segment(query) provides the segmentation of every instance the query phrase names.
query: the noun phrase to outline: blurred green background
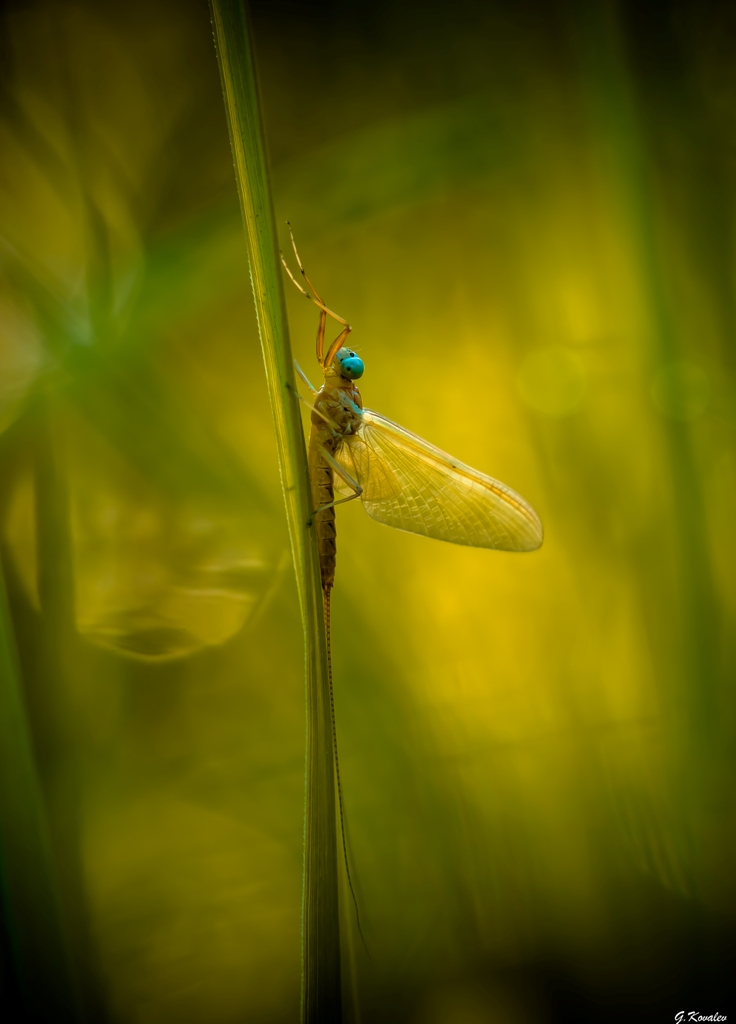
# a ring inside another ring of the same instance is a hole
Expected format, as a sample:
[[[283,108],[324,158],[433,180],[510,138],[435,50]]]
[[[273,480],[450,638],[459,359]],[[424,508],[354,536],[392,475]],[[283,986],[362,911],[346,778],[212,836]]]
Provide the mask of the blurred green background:
[[[366,404],[516,489],[536,507],[546,527],[544,548],[528,556],[460,549],[382,528],[355,503],[340,509],[333,645],[341,768],[353,867],[370,954],[346,942],[346,971],[358,981],[349,1019],[444,1024],[672,1020],[677,1010],[736,1012],[731,981],[736,894],[733,869],[736,427],[735,205],[736,21],[732,4],[686,0],[651,2],[283,3],[253,7],[277,220],[291,219],[307,270],[329,305],[353,324]],[[301,628],[217,66],[205,0],[111,3],[5,2],[0,27],[0,535],[6,595],[3,707],[19,695],[26,719],[0,725],[6,785],[0,815],[4,870],[3,999],[9,1009],[27,972],[40,976],[54,926],[66,944],[88,1021],[143,1024],[295,1021],[298,1017],[305,721]],[[288,287],[293,351],[313,381],[316,310]],[[19,838],[31,816],[48,826],[47,865],[36,866]]]

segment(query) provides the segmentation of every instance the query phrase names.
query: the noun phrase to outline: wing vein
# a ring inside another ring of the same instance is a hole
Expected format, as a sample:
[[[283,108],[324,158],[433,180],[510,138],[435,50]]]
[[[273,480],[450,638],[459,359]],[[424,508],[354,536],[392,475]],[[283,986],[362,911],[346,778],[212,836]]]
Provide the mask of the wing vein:
[[[543,541],[541,523],[532,508],[517,494],[505,485],[465,465],[379,414],[366,409],[358,432],[345,438],[337,453],[338,460],[363,487],[362,501],[366,510],[374,519],[396,528],[459,544],[519,551],[535,550]]]

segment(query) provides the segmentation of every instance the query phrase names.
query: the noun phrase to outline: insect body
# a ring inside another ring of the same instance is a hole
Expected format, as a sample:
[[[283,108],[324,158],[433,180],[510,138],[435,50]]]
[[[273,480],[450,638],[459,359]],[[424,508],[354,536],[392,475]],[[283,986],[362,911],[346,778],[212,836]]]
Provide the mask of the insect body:
[[[359,412],[362,407],[362,398],[353,380],[344,376],[345,364],[354,372],[359,368],[362,374],[362,363],[351,350],[343,348],[336,355],[330,368],[325,370],[325,384],[315,398],[308,456],[309,468],[315,514],[323,591],[331,588],[334,582],[336,555],[335,500],[334,487],[336,467],[339,473],[336,457],[346,438],[353,435],[362,423]],[[353,490],[354,497],[361,492],[359,487]]]
[[[317,393],[298,366],[300,375],[315,396],[312,408],[312,426],[309,447],[309,463],[320,557],[323,588],[327,593],[334,583],[336,551],[335,505],[360,497],[366,511],[376,520],[399,529],[458,544],[511,551],[533,551],[541,545],[544,531],[535,510],[520,496],[504,484],[464,464],[376,412],[364,408],[355,380],[363,375],[363,361],[344,344],[351,329],[347,322],[328,310],[306,276],[294,246],[301,271],[313,294],[302,288],[288,271],[299,290],[320,308],[316,355],[324,375],[324,385]],[[327,314],[343,324],[343,330],[324,356],[324,337]],[[336,499],[335,490],[343,496]]]
[[[335,577],[336,555],[335,505],[359,498],[370,517],[395,528],[462,545],[514,551],[533,551],[541,545],[544,531],[536,513],[524,499],[502,483],[463,464],[417,436],[375,412],[364,408],[356,383],[365,370],[360,357],[345,344],[352,327],[326,307],[306,275],[292,237],[292,243],[301,274],[310,291],[298,284],[284,260],[284,267],[299,291],[320,308],[316,353],[325,381],[318,392],[297,365],[300,376],[313,394],[308,459],[314,511],[308,525],[315,525],[318,540],[327,645],[330,698],[332,706],[332,678],[329,664],[330,596]],[[325,323],[328,315],[343,325],[339,335],[324,354]],[[332,725],[341,824],[343,813],[333,706]],[[348,880],[352,889],[343,827],[343,844]]]

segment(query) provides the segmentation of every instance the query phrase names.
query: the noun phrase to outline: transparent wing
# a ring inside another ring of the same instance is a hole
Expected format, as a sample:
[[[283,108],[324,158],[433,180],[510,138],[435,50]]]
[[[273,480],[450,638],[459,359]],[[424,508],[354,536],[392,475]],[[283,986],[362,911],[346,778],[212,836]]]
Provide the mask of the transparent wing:
[[[371,410],[364,410],[361,425],[355,435],[345,437],[337,452],[337,460],[363,487],[362,500],[367,513],[378,521],[398,529],[462,545],[514,551],[531,551],[542,545],[543,529],[538,516],[527,502],[504,484],[463,464],[417,436]]]

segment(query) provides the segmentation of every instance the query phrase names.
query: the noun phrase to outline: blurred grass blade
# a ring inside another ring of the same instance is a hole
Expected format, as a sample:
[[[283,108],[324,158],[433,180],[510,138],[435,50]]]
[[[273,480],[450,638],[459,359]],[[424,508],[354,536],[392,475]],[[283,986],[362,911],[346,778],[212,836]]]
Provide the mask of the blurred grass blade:
[[[648,139],[633,83],[628,80],[622,28],[613,9],[580,4],[578,20],[587,97],[595,106],[598,131],[613,141],[617,175],[628,219],[628,229],[638,261],[637,273],[644,286],[650,320],[649,343],[653,366],[672,369],[682,357],[681,327],[677,324],[666,274],[666,267],[657,219],[657,204],[649,177]],[[682,609],[687,628],[681,631],[683,735],[699,762],[713,753],[719,729],[717,686],[719,671],[717,662],[719,609],[709,550],[709,526],[692,432],[685,417],[662,415],[662,429],[675,499],[672,508],[682,581]],[[691,762],[687,759],[688,786],[693,776]]]
[[[317,549],[313,533],[305,525],[312,511],[309,478],[287,326],[277,239],[274,223],[248,15],[240,0],[209,0],[242,212],[246,230],[252,283],[269,393],[276,428],[278,455],[305,634],[306,656],[308,736],[303,920],[302,1019],[310,1024],[327,1024],[341,1019],[339,922],[334,777],[326,651]]]
[[[0,881],[3,911],[7,919],[14,970],[17,976],[21,999],[32,1019],[57,1021],[63,1024],[81,1019],[77,989],[62,914],[47,825],[44,801],[35,763],[3,577],[0,567]]]

